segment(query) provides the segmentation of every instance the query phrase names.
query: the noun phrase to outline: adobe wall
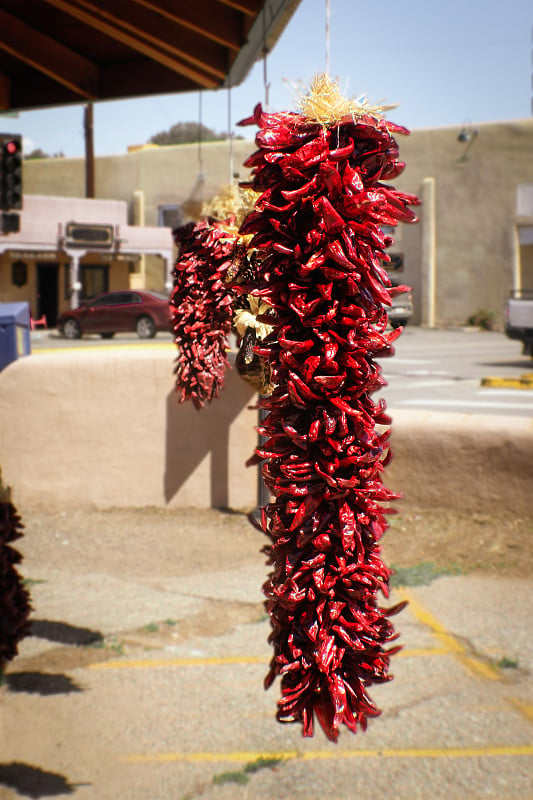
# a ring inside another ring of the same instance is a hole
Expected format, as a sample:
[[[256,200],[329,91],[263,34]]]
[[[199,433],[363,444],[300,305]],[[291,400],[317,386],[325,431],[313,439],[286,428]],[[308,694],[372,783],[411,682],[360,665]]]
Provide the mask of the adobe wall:
[[[173,384],[174,344],[156,344],[149,347],[83,348],[21,358],[0,372],[0,466],[4,483],[12,487],[17,507],[45,507],[51,509],[145,506],[220,507],[249,511],[257,502],[257,470],[244,467],[256,444],[257,411],[250,409],[256,398],[234,370],[228,371],[226,388],[217,401],[199,412],[189,403],[178,405]],[[393,458],[385,474],[385,484],[405,495],[401,510],[454,508],[469,513],[499,513],[506,509],[514,515],[531,514],[531,490],[533,474],[533,428],[528,418],[434,413],[391,409]]]
[[[257,412],[248,409],[255,396],[233,369],[227,373],[226,389],[215,403],[197,412],[191,403],[179,404],[173,382],[175,347],[172,343],[147,347],[83,348],[23,357],[0,372],[0,467],[5,482],[12,487],[18,505],[57,508],[66,507],[161,506],[254,508],[256,493],[256,472],[243,466],[255,448]]]
[[[401,157],[408,164],[404,174],[394,181],[397,188],[419,194],[423,178],[430,176],[435,177],[436,255],[437,293],[436,324],[465,324],[471,314],[481,309],[492,310],[502,322],[505,302],[513,285],[514,231],[516,212],[516,189],[518,184],[533,184],[533,119],[471,125],[472,139],[468,142],[457,141],[463,126],[417,130],[407,137],[397,136]],[[417,261],[416,247],[421,227],[404,225],[398,228],[407,252],[406,279],[414,288],[415,301],[421,297],[421,280],[425,265]],[[423,227],[427,209],[421,206],[419,213]]]

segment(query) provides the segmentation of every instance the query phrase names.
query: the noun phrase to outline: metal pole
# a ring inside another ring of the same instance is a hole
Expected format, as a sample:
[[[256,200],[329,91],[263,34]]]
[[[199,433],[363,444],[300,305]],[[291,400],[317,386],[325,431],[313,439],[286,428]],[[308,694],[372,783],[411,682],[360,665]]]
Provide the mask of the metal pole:
[[[270,502],[271,497],[270,492],[263,479],[261,469],[262,471],[262,465],[258,465],[258,469],[257,476],[258,480],[257,487],[257,507],[256,512],[259,517],[261,509]],[[260,427],[268,414],[267,409],[260,407],[258,410],[258,423]],[[266,441],[266,437],[259,433],[258,438],[258,446],[262,446]],[[259,395],[259,400],[266,396],[263,395]]]

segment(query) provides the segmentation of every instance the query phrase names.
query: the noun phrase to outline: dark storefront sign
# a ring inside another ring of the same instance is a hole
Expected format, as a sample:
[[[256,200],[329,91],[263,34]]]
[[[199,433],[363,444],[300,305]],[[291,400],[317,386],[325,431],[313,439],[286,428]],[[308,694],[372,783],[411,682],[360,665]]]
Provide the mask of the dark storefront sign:
[[[67,247],[112,247],[114,240],[114,228],[112,225],[84,224],[70,222],[66,224],[65,233],[65,243]]]
[[[23,260],[18,260],[13,262],[11,266],[12,278],[12,284],[20,288],[26,284],[28,279],[28,270],[27,265]]]

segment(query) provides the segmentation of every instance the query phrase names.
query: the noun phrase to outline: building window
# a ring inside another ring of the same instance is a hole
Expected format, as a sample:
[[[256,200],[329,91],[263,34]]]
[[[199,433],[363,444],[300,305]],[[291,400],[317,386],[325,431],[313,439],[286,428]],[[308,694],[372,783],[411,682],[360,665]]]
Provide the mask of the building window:
[[[81,301],[87,301],[102,293],[109,291],[109,265],[95,264],[82,264],[80,267],[80,279],[82,287],[79,297]],[[67,264],[64,270],[64,285],[65,299],[69,299],[71,293],[70,276],[70,271]]]
[[[184,214],[181,206],[177,204],[170,204],[166,205],[162,205],[158,207],[158,225],[175,229],[181,227],[184,221]]]
[[[82,288],[80,296],[80,300],[88,300],[100,294],[109,290],[109,265],[81,264],[80,271]]]
[[[12,283],[19,288],[27,284],[28,274],[27,264],[20,260],[16,260],[18,261],[13,262],[11,267],[12,273]]]

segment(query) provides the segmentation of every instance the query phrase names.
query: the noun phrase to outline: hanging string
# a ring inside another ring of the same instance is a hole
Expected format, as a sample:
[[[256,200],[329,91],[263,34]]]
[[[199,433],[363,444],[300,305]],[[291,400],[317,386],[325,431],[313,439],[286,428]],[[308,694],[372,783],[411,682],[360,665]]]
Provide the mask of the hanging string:
[[[198,133],[198,154],[199,174],[203,177],[203,166],[202,143],[202,93],[200,90],[199,95],[199,110]]]
[[[228,86],[228,95],[227,93],[228,101],[228,121],[227,121],[229,140],[229,180],[230,186],[233,182],[234,178],[234,169],[233,146],[233,132],[232,127],[231,104],[231,86]]]
[[[267,61],[268,49],[266,39],[266,11],[267,3],[265,3],[262,19],[263,21],[263,80],[265,96],[265,110],[269,111],[269,91],[270,85],[268,81],[267,66]]]
[[[326,4],[325,36],[325,71],[327,75],[329,75],[330,69],[330,0],[325,0]]]

